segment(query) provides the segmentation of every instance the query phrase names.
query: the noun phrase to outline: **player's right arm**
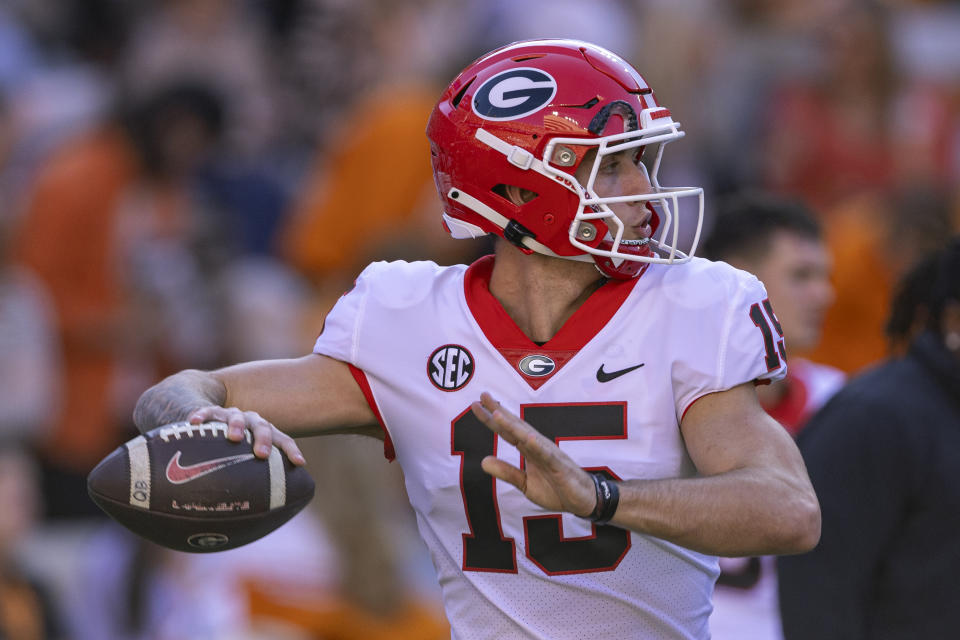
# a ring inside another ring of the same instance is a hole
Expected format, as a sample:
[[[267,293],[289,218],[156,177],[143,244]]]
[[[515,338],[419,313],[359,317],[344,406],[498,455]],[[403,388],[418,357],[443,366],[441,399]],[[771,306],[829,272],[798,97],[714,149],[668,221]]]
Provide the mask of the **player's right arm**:
[[[383,438],[376,419],[346,363],[316,353],[299,358],[248,362],[213,371],[185,370],[168,377],[149,389],[140,397],[134,412],[134,421],[141,433],[174,421],[189,421],[196,424],[211,421],[228,423],[228,437],[236,442],[244,437],[244,430],[249,429],[254,437],[256,455],[267,458],[271,442],[284,451],[293,462],[301,464],[304,458],[292,437],[338,433],[354,433]]]

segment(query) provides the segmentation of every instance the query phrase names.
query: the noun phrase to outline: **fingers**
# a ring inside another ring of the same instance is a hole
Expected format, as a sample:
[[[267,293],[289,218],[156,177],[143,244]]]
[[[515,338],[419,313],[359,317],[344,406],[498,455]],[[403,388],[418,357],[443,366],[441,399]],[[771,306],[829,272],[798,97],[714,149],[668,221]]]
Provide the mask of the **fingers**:
[[[232,441],[238,442],[244,439],[244,433],[247,428],[247,415],[236,407],[227,408],[216,406],[208,406],[196,410],[190,414],[188,421],[192,424],[200,424],[205,422],[218,421],[227,424],[227,438]]]
[[[481,466],[484,471],[490,475],[496,478],[507,482],[518,488],[521,492],[526,493],[527,483],[526,473],[518,468],[493,456],[487,456],[481,462]]]
[[[476,417],[506,440],[511,444],[517,445],[520,437],[523,433],[522,429],[518,430],[513,424],[514,420],[522,423],[522,421],[505,410],[500,405],[489,393],[483,392],[479,402],[474,402],[471,407]]]
[[[215,420],[214,414],[221,411],[226,411],[224,408],[215,406],[207,406],[195,410],[188,416],[188,422],[192,424],[198,424],[210,421]]]
[[[519,448],[518,439],[498,421],[496,417],[484,408],[479,403],[475,403],[470,407],[477,418],[484,424],[507,442]]]
[[[273,426],[256,413],[248,411],[243,413],[245,423],[252,433],[254,442],[253,443],[254,454],[261,458],[266,458],[269,456],[274,437]]]
[[[542,463],[548,463],[552,457],[551,452],[555,449],[559,454],[559,450],[554,443],[544,437],[530,425],[517,416],[507,411],[488,393],[483,392],[479,402],[475,402],[471,407],[476,417],[488,427],[509,443],[517,447],[521,454],[528,457],[533,457]]]
[[[292,437],[274,428],[273,443],[281,449],[294,464],[299,465],[305,464],[305,457]]]
[[[514,445],[526,461],[525,468],[521,469],[494,456],[487,456],[481,462],[482,469],[494,478],[507,482],[520,490],[528,499],[549,510],[560,510],[578,514],[591,512],[596,499],[593,481],[585,471],[552,440],[544,436],[531,425],[503,408],[489,393],[483,393],[479,402],[473,403],[472,410],[480,421],[506,441]]]
[[[252,411],[242,411],[235,407],[228,408],[212,406],[198,409],[191,413],[188,419],[191,424],[199,424],[212,421],[219,421],[227,424],[227,439],[238,443],[245,438],[245,431],[249,430],[252,436],[254,454],[262,460],[269,457],[272,446],[276,446],[283,451],[294,464],[301,465],[305,463],[305,458],[293,438],[279,430],[257,413]]]
[[[293,463],[302,465],[305,461],[302,453],[292,438],[278,429],[255,412],[244,412],[248,427],[253,434],[255,455],[261,458],[268,458],[272,446],[276,446],[284,452]]]

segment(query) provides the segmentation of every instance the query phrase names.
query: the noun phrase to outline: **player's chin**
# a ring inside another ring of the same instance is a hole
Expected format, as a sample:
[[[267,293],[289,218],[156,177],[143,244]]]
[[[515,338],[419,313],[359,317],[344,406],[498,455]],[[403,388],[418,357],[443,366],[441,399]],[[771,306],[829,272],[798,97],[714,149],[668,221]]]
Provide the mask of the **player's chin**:
[[[820,341],[822,333],[818,322],[815,326],[810,326],[806,331],[802,332],[799,336],[787,341],[787,347],[792,350],[802,352],[814,349]]]

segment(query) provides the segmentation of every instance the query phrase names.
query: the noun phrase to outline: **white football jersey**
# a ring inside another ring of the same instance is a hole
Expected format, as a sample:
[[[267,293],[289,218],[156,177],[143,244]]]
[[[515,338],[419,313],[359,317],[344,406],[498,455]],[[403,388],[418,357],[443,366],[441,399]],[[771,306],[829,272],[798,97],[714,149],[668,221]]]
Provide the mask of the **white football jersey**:
[[[491,454],[519,466],[519,452],[480,423],[468,409],[484,390],[549,437],[586,469],[603,471],[618,479],[691,477],[697,473],[686,452],[678,425],[685,411],[698,397],[752,380],[780,377],[785,371],[782,339],[762,284],[750,274],[698,258],[682,265],[651,265],[640,278],[625,282],[610,281],[597,290],[550,341],[541,346],[527,339],[487,289],[494,258],[486,257],[471,266],[440,267],[430,262],[372,263],[329,313],[314,351],[348,362],[388,434],[387,450],[399,460],[421,533],[430,550],[454,638],[707,638],[711,591],[718,572],[717,559],[659,539],[539,508],[508,483],[497,481],[482,471],[479,461]]]

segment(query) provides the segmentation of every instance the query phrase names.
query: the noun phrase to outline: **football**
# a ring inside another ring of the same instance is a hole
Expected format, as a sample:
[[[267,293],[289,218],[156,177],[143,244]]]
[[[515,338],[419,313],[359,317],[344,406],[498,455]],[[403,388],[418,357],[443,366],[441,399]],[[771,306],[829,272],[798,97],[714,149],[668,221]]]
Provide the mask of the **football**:
[[[250,431],[242,442],[227,440],[227,425],[221,421],[195,425],[183,422],[159,427],[124,444],[101,461],[88,475],[87,486],[91,499],[112,518],[135,533],[165,547],[186,552],[213,552],[236,548],[260,538],[279,527],[307,505],[314,495],[314,482],[305,468],[293,465],[275,445],[267,460],[254,457]]]

